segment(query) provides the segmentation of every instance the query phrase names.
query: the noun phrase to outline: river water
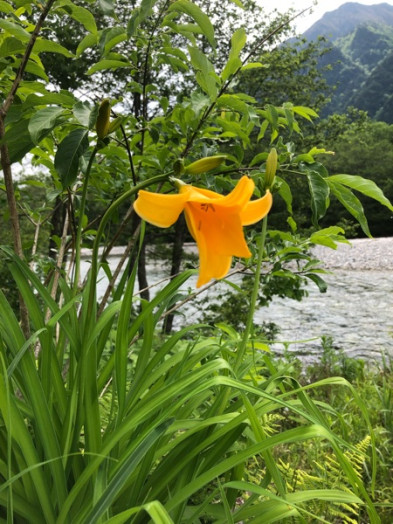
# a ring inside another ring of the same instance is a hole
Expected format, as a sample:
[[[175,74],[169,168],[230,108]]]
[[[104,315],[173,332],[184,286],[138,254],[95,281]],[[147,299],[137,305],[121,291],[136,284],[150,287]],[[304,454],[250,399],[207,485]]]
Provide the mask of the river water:
[[[283,355],[284,349],[306,361],[318,360],[321,353],[321,337],[325,335],[333,338],[334,347],[343,351],[347,356],[371,360],[381,360],[382,355],[393,358],[393,255],[393,238],[383,239],[354,241],[351,248],[345,245],[341,246],[337,251],[321,249],[316,254],[323,260],[327,260],[326,268],[333,273],[323,276],[329,287],[326,293],[320,293],[316,285],[311,282],[308,286],[308,295],[300,302],[288,299],[274,298],[268,307],[261,308],[256,314],[255,322],[274,322],[281,329],[270,349],[275,353]],[[180,313],[175,320],[175,326],[180,327],[184,325],[197,322],[199,312],[191,302],[180,309]],[[159,281],[165,277],[165,270],[159,262],[148,267],[151,283]],[[198,298],[205,297],[204,305],[199,305],[200,309],[218,293],[215,285]],[[195,288],[196,277],[191,277],[183,287],[184,291]],[[114,267],[119,255],[110,258],[110,265]],[[105,283],[103,279],[100,286],[104,290]]]

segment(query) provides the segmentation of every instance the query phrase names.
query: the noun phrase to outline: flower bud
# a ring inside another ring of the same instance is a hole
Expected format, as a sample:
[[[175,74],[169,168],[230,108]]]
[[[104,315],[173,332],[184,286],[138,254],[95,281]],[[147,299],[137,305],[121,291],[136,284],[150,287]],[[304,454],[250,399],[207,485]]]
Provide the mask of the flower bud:
[[[198,160],[192,163],[185,167],[185,173],[195,175],[207,172],[219,166],[227,158],[226,155],[215,155],[217,156],[206,157]]]
[[[278,158],[277,152],[275,148],[272,148],[268,156],[266,161],[265,180],[265,188],[271,188],[274,182],[276,171],[277,170]]]
[[[123,122],[124,118],[120,116],[111,121],[109,125],[107,134],[110,134],[115,131],[120,127]]]
[[[110,103],[109,99],[105,99],[100,103],[98,115],[96,122],[96,130],[98,138],[103,139],[107,136],[109,130],[110,122]]]
[[[178,176],[184,173],[184,164],[183,159],[178,159],[174,162],[173,166],[173,170],[174,174]]]

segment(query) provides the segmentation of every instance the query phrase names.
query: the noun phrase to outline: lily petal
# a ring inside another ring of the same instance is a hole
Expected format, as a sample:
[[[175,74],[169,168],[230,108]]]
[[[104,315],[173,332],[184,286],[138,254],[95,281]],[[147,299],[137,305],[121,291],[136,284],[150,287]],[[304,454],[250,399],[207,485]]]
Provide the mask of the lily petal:
[[[213,254],[230,256],[247,257],[251,255],[246,243],[239,214],[239,209],[236,207],[229,208],[220,206],[221,204],[188,202],[185,206],[185,212],[188,226],[192,235],[199,245],[203,236],[208,250]]]
[[[232,260],[232,256],[225,256],[213,254],[208,247],[204,237],[200,235],[197,243],[199,254],[199,274],[196,286],[198,288],[209,282],[212,279],[220,279],[226,276],[231,266]]]
[[[242,210],[241,209],[240,216],[241,222],[243,226],[253,224],[257,222],[267,215],[271,208],[273,200],[271,194],[268,189],[266,193],[262,198],[248,202]]]
[[[183,209],[189,197],[189,191],[187,191],[173,195],[174,194],[167,195],[139,190],[138,197],[134,203],[134,209],[141,218],[150,223],[156,226],[164,228],[168,227],[175,223]]]
[[[226,206],[230,207],[233,206],[237,206],[241,209],[246,206],[252,195],[254,190],[255,185],[252,179],[248,178],[247,176],[243,176],[238,182],[234,189],[228,195],[224,197],[220,203],[222,206]]]

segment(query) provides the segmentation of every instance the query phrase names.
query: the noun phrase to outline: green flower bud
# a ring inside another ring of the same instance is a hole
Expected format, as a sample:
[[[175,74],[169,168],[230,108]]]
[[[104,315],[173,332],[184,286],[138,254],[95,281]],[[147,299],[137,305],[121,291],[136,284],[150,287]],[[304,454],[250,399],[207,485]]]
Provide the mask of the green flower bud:
[[[183,159],[178,159],[174,162],[173,167],[173,171],[176,176],[183,174],[184,170],[184,164]]]
[[[109,130],[110,124],[110,103],[109,99],[104,99],[101,103],[99,109],[98,116],[96,122],[96,130],[98,138],[103,139],[107,136]]]
[[[265,179],[265,188],[271,188],[274,182],[276,172],[278,163],[278,157],[277,152],[275,148],[272,148],[267,158],[266,164]]]
[[[185,173],[195,175],[207,172],[219,166],[227,158],[226,155],[215,155],[217,156],[206,157],[198,160],[192,163],[185,167]]]
[[[118,129],[121,125],[123,121],[123,117],[119,116],[120,117],[116,117],[113,121],[110,122],[107,134],[110,134]]]

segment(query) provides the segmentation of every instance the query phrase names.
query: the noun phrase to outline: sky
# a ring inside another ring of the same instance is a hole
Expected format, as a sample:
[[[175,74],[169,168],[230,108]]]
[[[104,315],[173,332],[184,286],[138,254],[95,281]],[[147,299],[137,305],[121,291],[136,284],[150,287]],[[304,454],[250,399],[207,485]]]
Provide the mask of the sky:
[[[293,7],[297,13],[308,7],[312,7],[312,12],[309,11],[297,19],[295,26],[298,32],[301,33],[307,29],[323,16],[325,12],[336,10],[341,5],[350,1],[354,1],[360,4],[367,5],[371,5],[383,3],[387,3],[393,6],[393,0],[318,0],[317,2],[314,0],[259,0],[259,3],[268,13],[276,7],[279,12],[284,12]]]

